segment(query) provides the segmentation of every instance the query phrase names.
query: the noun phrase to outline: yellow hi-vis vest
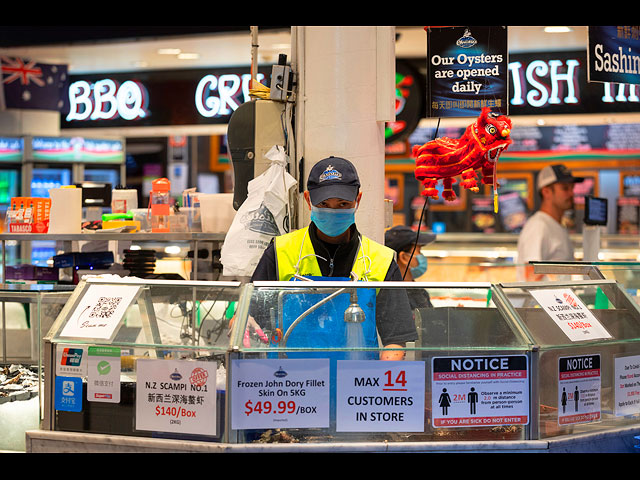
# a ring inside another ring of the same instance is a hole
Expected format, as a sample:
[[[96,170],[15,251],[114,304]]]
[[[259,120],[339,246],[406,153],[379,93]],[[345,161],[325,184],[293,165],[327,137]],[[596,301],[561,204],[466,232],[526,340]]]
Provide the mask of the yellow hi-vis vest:
[[[322,275],[308,231],[307,227],[286,234],[275,237],[275,248],[277,272],[279,281],[289,281],[297,272],[302,276],[322,277]],[[358,280],[377,281],[384,281],[388,270],[394,257],[394,251],[389,248],[371,240],[362,235],[360,245],[351,271],[356,274]]]

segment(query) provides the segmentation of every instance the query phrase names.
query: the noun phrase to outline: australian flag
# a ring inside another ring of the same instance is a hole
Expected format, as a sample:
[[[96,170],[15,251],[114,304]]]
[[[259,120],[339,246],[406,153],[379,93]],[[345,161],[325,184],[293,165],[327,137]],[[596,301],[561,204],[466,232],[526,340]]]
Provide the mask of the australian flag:
[[[0,109],[33,109],[58,111],[65,114],[68,110],[68,89],[69,85],[67,65],[61,65],[45,64],[20,58],[0,56],[1,64],[0,101]]]

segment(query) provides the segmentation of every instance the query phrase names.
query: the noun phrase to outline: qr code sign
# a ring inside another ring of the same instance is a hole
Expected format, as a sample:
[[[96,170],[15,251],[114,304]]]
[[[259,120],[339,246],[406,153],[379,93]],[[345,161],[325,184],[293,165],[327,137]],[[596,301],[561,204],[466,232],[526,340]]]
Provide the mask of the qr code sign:
[[[93,308],[89,315],[90,318],[110,318],[114,314],[115,310],[121,301],[123,297],[99,297],[97,304]]]

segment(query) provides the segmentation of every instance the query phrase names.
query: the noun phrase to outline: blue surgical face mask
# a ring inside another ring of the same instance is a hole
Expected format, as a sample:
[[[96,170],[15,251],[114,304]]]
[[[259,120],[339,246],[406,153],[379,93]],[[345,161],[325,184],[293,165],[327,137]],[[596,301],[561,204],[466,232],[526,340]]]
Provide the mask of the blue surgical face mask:
[[[418,260],[418,265],[410,268],[411,274],[414,279],[419,277],[423,275],[427,270],[427,259],[423,254],[418,254],[414,257]]]
[[[345,232],[351,225],[355,223],[355,216],[356,208],[346,209],[319,208],[312,205],[310,218],[320,231],[326,235],[333,237],[338,236]]]

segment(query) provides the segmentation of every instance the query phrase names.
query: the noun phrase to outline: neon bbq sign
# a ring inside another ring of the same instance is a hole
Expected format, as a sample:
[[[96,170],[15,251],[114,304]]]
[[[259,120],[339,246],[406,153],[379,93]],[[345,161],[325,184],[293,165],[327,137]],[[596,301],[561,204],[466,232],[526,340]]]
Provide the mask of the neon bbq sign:
[[[128,80],[120,84],[110,79],[103,79],[92,84],[86,81],[76,81],[69,86],[69,113],[66,118],[67,121],[82,120],[109,120],[120,117],[125,120],[134,120],[146,117],[148,113],[147,108],[148,95],[144,86],[140,82]]]
[[[152,113],[149,109],[149,91],[141,81],[128,80],[121,83],[109,78],[93,81],[77,80],[69,86],[69,112],[65,119],[67,122],[76,121],[86,121],[117,120],[134,121],[149,117]],[[250,100],[249,91],[251,75],[226,73],[218,75],[210,74],[202,76],[197,82],[195,92],[190,101],[199,115],[204,118],[221,118],[229,116],[243,103]],[[257,81],[262,82],[266,76],[259,72],[256,77]]]

